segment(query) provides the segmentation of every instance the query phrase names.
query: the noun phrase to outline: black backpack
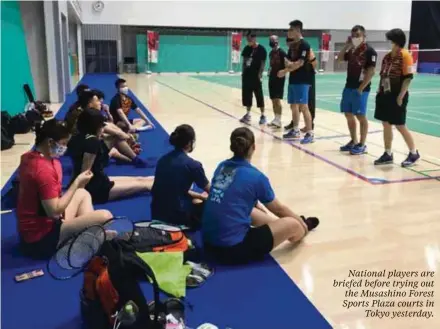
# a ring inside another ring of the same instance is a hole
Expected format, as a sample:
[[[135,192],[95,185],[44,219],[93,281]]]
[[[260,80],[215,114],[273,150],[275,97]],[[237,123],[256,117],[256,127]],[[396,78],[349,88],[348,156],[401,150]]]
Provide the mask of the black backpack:
[[[91,260],[84,272],[84,283],[80,293],[81,305],[81,313],[84,329],[110,329],[119,324],[119,329],[163,329],[164,325],[159,318],[159,313],[163,312],[163,305],[159,298],[159,288],[154,274],[151,268],[136,255],[132,246],[127,241],[113,240],[104,242],[98,255]],[[145,297],[138,283],[141,277],[148,277],[153,287],[154,297],[154,316],[150,311]],[[119,319],[117,313],[129,302],[136,304],[136,321],[128,325],[124,322],[118,323]]]
[[[15,134],[25,134],[35,129],[35,125],[40,125],[44,119],[41,113],[35,110],[29,110],[24,113],[21,113],[11,118],[10,129]]]
[[[12,147],[15,143],[14,134],[12,130],[11,129],[11,116],[5,111],[1,111],[1,150],[4,150],[12,148]]]

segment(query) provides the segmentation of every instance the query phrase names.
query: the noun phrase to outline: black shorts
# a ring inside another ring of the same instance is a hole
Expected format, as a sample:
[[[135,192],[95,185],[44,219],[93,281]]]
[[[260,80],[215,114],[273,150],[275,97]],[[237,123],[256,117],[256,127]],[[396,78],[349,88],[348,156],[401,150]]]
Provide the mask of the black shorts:
[[[273,248],[274,241],[272,233],[268,225],[267,224],[259,227],[250,228],[242,242],[233,246],[225,247],[212,246],[206,243],[205,244],[205,249],[218,261],[223,264],[233,265],[244,264],[254,261],[262,260],[266,255],[270,253]]]
[[[376,104],[374,117],[378,120],[385,122],[387,122],[392,125],[405,125],[406,121],[407,107],[409,97],[408,92],[405,96],[403,100],[402,107],[397,104],[398,93],[392,93],[394,92],[387,93],[379,92],[376,96]]]
[[[109,179],[110,178],[103,173],[102,174],[96,175],[92,178],[85,188],[90,194],[92,199],[93,204],[103,204],[108,202],[109,198],[110,190],[114,187],[115,183]]]
[[[200,229],[201,225],[201,221],[205,204],[204,202],[199,202],[201,203],[192,204],[189,212],[185,214],[181,215],[174,215],[173,218],[168,218],[168,220],[161,220],[170,224],[179,225],[183,225],[189,227],[193,231]]]
[[[268,84],[270,99],[283,99],[284,92],[285,78],[271,77],[269,77],[269,81]]]
[[[265,104],[264,103],[264,97],[262,87],[262,83],[258,76],[242,76],[242,102],[243,106],[248,107],[252,107],[253,95],[255,94],[256,101],[259,108],[264,108]]]
[[[43,237],[43,238],[36,242],[28,243],[21,239],[20,240],[20,247],[23,254],[28,257],[35,259],[49,259],[55,252],[57,248],[59,241],[62,222],[61,220],[55,220],[52,230]]]

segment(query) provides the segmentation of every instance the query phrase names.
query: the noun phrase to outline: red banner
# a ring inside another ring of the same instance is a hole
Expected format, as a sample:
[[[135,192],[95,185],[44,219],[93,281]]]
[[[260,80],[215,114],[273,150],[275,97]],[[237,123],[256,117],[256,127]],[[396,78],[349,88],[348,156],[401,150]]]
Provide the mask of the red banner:
[[[232,48],[231,57],[232,63],[236,63],[235,64],[240,62],[240,51],[241,47],[242,35],[241,33],[237,33],[233,32],[232,35]]]
[[[321,49],[322,51],[326,51],[330,50],[330,47],[331,35],[327,33],[322,33],[322,39],[321,37],[322,42]]]
[[[151,63],[157,63],[158,61],[159,38],[159,33],[154,31],[147,31],[148,47],[148,61]]]
[[[419,54],[419,44],[410,44],[410,48],[409,49],[412,56],[413,62],[413,73],[416,73],[417,71],[418,62]]]
[[[327,33],[322,33],[321,41],[322,61],[327,62],[329,59],[329,53],[330,47],[331,35]]]

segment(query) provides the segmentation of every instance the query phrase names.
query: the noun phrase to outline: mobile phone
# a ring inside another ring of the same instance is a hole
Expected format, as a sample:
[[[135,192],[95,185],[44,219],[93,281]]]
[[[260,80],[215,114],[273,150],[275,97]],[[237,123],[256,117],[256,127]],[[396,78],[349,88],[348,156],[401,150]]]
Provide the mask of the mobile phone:
[[[45,275],[42,269],[38,269],[40,270],[36,270],[29,272],[20,274],[15,276],[15,281],[17,282],[21,282],[25,281]]]

